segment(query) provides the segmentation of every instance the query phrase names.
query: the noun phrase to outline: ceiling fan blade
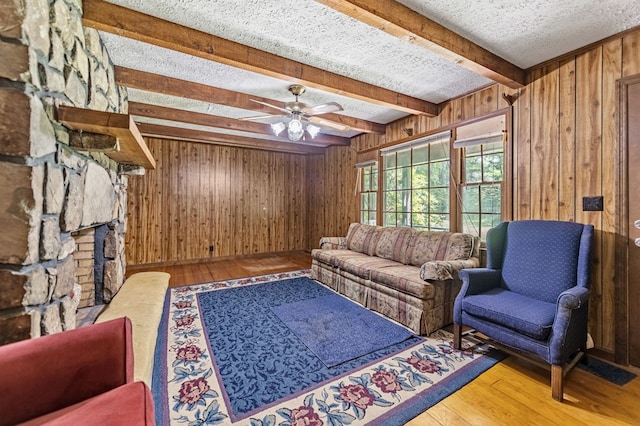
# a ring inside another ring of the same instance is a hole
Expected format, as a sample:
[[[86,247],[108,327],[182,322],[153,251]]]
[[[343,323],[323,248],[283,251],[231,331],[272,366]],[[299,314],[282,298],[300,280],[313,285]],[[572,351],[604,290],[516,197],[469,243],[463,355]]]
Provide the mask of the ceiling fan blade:
[[[351,129],[349,126],[343,124],[317,117],[312,116],[305,119],[310,122],[317,125],[326,127],[341,131],[347,131]]]
[[[334,112],[343,111],[343,107],[339,104],[335,102],[330,102],[328,103],[322,104],[311,107],[307,107],[302,109],[303,113],[309,116],[317,115]]]
[[[277,106],[264,102],[257,100],[251,99],[251,101],[280,111],[284,112],[288,114],[292,112],[291,111],[282,107]]]
[[[273,114],[269,115],[255,116],[239,118],[239,120],[244,121],[258,120],[265,119],[273,118],[282,117],[286,118],[289,115],[277,114]]]

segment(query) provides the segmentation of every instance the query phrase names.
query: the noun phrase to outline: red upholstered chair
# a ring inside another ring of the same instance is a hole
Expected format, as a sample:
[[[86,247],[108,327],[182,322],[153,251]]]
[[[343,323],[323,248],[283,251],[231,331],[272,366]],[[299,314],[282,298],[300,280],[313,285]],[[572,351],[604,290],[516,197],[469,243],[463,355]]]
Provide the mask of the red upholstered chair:
[[[107,425],[155,425],[153,400],[149,389],[144,382],[133,382],[132,322],[125,317],[101,323],[38,338],[0,346],[0,425],[10,425],[24,422],[30,425],[43,424],[66,425],[94,424]]]

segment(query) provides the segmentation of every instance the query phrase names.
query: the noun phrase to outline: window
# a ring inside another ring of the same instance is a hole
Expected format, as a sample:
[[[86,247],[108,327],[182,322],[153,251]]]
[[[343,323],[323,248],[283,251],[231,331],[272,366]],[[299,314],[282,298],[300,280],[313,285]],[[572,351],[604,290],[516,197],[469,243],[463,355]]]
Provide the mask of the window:
[[[501,220],[501,208],[504,155],[503,142],[499,142],[464,148],[463,165],[465,172],[465,182],[462,186],[462,212],[463,232],[479,235],[483,241],[489,229],[497,225]]]
[[[461,148],[462,169],[461,196],[462,202],[461,215],[463,232],[469,233],[480,236],[481,240],[485,241],[487,231],[502,221],[505,152],[504,133],[504,116],[499,116],[459,128],[457,133],[458,137],[454,144],[454,148]]]
[[[377,221],[377,201],[378,179],[378,164],[376,160],[371,162],[363,163],[356,165],[359,175],[360,185],[359,183],[361,205],[360,206],[360,222],[364,224],[376,225]]]
[[[381,151],[383,162],[383,186],[382,190],[383,226],[402,226],[433,230],[450,230],[450,133],[449,131]]]

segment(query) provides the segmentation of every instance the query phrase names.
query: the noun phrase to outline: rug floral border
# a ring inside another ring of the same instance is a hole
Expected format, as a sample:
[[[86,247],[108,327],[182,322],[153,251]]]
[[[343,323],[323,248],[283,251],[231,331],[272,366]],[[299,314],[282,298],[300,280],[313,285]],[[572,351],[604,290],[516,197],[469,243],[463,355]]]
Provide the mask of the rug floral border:
[[[253,426],[331,425],[335,426],[369,424],[382,421],[394,411],[412,404],[412,399],[420,398],[428,389],[457,374],[464,367],[473,363],[488,352],[489,348],[465,342],[467,350],[460,351],[453,349],[451,335],[443,330],[424,338],[424,342],[359,369],[301,394],[240,417],[235,416],[227,407],[220,381],[216,374],[196,299],[197,293],[287,279],[309,276],[309,269],[291,272],[179,287],[169,289],[161,332],[167,335],[166,345],[159,345],[157,350],[165,351],[166,358],[161,354],[155,358],[166,360],[156,364],[154,371],[154,387],[159,424],[190,425],[247,424]]]

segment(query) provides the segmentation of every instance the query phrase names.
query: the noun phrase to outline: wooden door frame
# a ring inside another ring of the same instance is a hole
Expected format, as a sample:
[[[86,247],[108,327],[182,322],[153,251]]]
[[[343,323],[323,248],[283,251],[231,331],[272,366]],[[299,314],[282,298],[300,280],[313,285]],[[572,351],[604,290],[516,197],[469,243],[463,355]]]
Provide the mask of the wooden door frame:
[[[629,289],[628,258],[629,254],[628,231],[629,207],[628,150],[629,146],[628,133],[628,86],[640,83],[640,73],[636,75],[619,79],[616,86],[616,95],[618,103],[617,115],[617,135],[618,147],[615,160],[618,167],[616,187],[618,188],[618,202],[616,208],[616,263],[614,283],[615,298],[615,362],[622,365],[629,365],[630,356]]]

